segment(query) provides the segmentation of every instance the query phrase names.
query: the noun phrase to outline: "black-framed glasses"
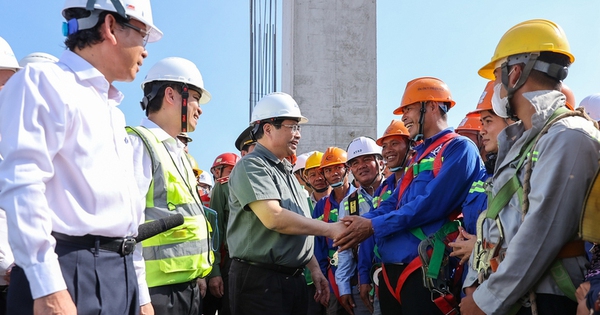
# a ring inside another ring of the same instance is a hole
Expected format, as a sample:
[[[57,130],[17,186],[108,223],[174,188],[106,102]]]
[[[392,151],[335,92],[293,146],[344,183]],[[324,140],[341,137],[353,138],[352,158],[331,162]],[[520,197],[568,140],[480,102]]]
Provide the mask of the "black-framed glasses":
[[[147,43],[149,38],[150,32],[146,30],[136,26],[127,22],[125,22],[121,24],[136,31],[141,34],[143,38],[143,42],[142,46],[145,47]]]

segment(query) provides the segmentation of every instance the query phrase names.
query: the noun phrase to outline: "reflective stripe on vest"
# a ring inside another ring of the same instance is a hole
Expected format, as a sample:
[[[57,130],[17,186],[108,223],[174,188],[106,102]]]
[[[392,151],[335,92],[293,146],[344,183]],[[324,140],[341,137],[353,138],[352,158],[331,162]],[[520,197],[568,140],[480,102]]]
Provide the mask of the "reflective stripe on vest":
[[[146,264],[146,278],[148,287],[153,287],[188,282],[200,277],[205,277],[211,272],[214,255],[210,247],[209,233],[213,231],[204,214],[202,203],[196,189],[196,179],[193,173],[190,161],[186,158],[182,158],[183,170],[179,171],[166,147],[154,134],[144,127],[127,127],[128,133],[140,137],[144,144],[151,158],[153,178],[146,196],[146,203],[145,216],[147,222],[178,213],[184,214],[184,224],[143,241],[143,254]]]

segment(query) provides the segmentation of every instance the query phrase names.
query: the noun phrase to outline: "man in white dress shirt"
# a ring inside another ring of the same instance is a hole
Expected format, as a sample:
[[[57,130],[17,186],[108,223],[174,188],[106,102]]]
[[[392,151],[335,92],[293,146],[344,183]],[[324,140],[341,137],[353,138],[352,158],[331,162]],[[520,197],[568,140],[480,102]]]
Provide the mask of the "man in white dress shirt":
[[[66,0],[63,12],[65,19],[66,50],[57,63],[41,63],[29,65],[15,74],[0,93],[0,154],[5,158],[0,165],[0,208],[5,209],[8,218],[9,240],[14,253],[16,266],[12,270],[8,301],[8,314],[134,314],[152,312],[150,304],[141,300],[133,261],[131,236],[135,236],[141,220],[143,205],[133,174],[133,156],[126,132],[124,115],[117,107],[124,96],[112,85],[114,81],[133,81],[147,54],[144,44],[159,40],[163,35],[153,24],[149,0],[131,0],[125,5],[118,0]]]

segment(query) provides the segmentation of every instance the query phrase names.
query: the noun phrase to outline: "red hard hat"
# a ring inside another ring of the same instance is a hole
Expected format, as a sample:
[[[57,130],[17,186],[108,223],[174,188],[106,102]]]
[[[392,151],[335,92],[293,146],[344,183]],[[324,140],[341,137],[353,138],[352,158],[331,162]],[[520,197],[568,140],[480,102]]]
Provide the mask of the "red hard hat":
[[[223,153],[216,157],[216,158],[211,168],[211,170],[219,166],[226,165],[235,166],[235,165],[240,159],[240,158],[237,154],[233,153]]]

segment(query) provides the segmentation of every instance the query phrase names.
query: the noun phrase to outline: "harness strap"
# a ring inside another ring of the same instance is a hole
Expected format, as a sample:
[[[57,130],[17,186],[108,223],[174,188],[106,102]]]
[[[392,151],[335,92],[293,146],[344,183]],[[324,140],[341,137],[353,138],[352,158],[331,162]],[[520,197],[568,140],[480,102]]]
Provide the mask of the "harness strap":
[[[359,201],[358,203],[359,198],[358,194],[358,190],[357,190],[350,194],[348,198],[349,210],[349,215],[360,215],[359,208]]]

